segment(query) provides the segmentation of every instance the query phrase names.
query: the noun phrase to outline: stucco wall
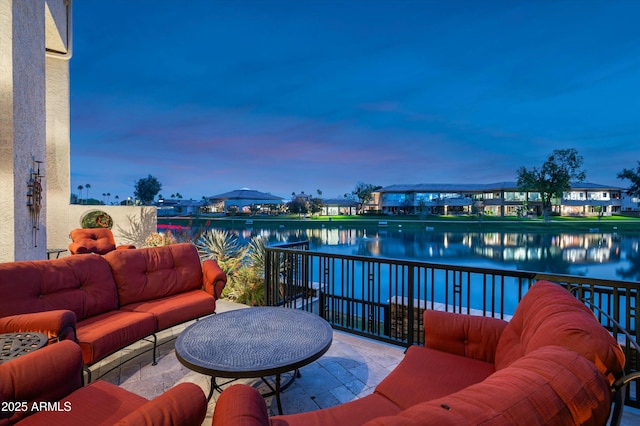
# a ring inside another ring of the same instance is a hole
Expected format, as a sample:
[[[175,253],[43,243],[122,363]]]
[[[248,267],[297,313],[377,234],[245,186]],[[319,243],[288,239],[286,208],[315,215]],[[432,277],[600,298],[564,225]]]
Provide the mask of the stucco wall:
[[[64,0],[47,0],[45,11],[46,77],[46,149],[47,217],[46,223],[48,248],[58,247],[58,242],[67,240],[69,230],[57,225],[68,222],[68,209],[70,194],[70,101],[69,60],[72,54],[71,43],[71,3]]]
[[[29,1],[1,1],[2,38],[1,75],[7,73],[12,78],[2,77],[2,106],[4,111],[0,133],[0,143],[2,147],[0,154],[0,169],[4,170],[1,177],[2,205],[0,239],[3,247],[0,256],[4,259],[32,259],[43,258],[46,248],[46,196],[43,200],[39,221],[39,230],[33,235],[32,219],[27,204],[27,185],[34,167],[34,160],[45,161],[45,57],[44,53],[45,25],[44,0],[33,0]],[[12,116],[8,117],[5,107],[11,107],[8,113]],[[46,181],[42,188],[46,191]],[[13,171],[11,177],[8,171]]]
[[[47,75],[46,83],[47,97],[47,119],[46,128],[47,132],[46,153],[47,215],[47,245],[51,248],[53,243],[68,237],[68,232],[55,224],[67,222],[67,210],[70,198],[70,148],[69,73],[68,61],[53,57],[47,57],[46,61]]]
[[[126,244],[133,244],[141,248],[145,238],[151,233],[157,231],[157,216],[155,207],[135,206],[115,206],[69,205],[67,201],[65,211],[67,220],[55,225],[58,228],[54,234],[50,228],[49,248],[55,248],[66,249],[71,241],[69,238],[69,232],[73,229],[80,228],[82,217],[89,212],[96,210],[100,210],[105,212],[110,215],[113,220],[113,224],[112,231],[117,245]],[[61,257],[70,253],[61,253]]]
[[[0,256],[0,262],[4,259],[12,259],[14,255],[14,228],[13,224],[14,214],[13,183],[13,67],[12,19],[13,14],[11,2],[0,1],[0,207]]]

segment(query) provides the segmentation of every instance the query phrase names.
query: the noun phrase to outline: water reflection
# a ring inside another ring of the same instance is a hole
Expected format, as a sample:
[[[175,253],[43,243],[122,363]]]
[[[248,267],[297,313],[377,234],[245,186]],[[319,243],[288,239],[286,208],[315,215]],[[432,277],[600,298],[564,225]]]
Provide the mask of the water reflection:
[[[449,264],[579,275],[601,278],[640,281],[640,234],[632,235],[609,233],[561,234],[556,233],[470,232],[441,232],[421,230],[328,228],[316,229],[266,229],[244,228],[231,230],[242,240],[248,240],[253,236],[259,235],[268,240],[270,244],[307,240],[311,241],[311,249],[340,254],[344,254],[420,260]]]

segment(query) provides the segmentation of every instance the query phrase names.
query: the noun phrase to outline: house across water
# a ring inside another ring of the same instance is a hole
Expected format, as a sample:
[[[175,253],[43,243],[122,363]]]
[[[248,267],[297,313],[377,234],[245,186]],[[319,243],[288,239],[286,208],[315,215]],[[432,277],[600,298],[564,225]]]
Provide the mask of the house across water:
[[[489,184],[416,184],[387,186],[375,192],[373,201],[368,206],[368,210],[377,210],[384,214],[437,214],[441,215],[462,214],[486,214],[498,216],[507,216],[542,215],[542,198],[538,192],[521,192],[516,182],[500,182]],[[590,183],[577,183],[558,200],[553,203],[552,212],[564,216],[605,216],[639,209],[626,194],[624,188]]]

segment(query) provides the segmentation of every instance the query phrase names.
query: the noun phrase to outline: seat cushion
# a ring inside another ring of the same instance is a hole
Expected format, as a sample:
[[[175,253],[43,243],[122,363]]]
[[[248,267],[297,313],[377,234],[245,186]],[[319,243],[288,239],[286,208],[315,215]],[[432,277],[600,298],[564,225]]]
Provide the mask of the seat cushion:
[[[547,345],[564,346],[577,352],[594,363],[603,374],[608,377],[611,383],[622,374],[625,363],[624,354],[616,341],[606,329],[599,323],[591,310],[563,287],[557,284],[545,281],[538,281],[527,292],[518,306],[511,321],[505,328],[496,348],[496,369],[505,368],[528,353]]]
[[[209,294],[201,290],[193,290],[188,292],[166,297],[160,299],[130,304],[122,307],[122,311],[140,312],[152,314],[156,319],[158,330],[162,330],[202,316],[213,314],[216,306],[215,299]]]
[[[434,399],[456,392],[470,385],[480,382],[490,375],[495,371],[494,364],[428,348],[417,346],[411,346],[408,350],[404,358],[392,372],[376,387],[375,392],[385,397],[399,406],[403,410],[417,403]]]
[[[107,382],[99,380],[72,393],[60,401],[60,411],[42,411],[28,417],[20,423],[21,426],[38,425],[93,426],[107,425],[111,426],[127,415],[147,403],[146,399]]]
[[[113,311],[84,320],[77,324],[77,334],[78,342],[82,350],[84,364],[90,365],[104,358],[114,352],[139,340],[154,333],[156,325],[156,321],[153,314],[122,311]]]
[[[360,425],[377,417],[393,415],[397,414],[401,411],[399,407],[379,394],[372,394],[362,398],[347,403],[324,409],[303,413],[288,415],[271,417],[271,426],[315,426],[338,425]]]
[[[191,244],[185,243],[165,246],[131,250],[115,250],[104,256],[110,266],[117,286],[120,306],[158,299],[188,291],[202,288],[202,267],[196,247]]]

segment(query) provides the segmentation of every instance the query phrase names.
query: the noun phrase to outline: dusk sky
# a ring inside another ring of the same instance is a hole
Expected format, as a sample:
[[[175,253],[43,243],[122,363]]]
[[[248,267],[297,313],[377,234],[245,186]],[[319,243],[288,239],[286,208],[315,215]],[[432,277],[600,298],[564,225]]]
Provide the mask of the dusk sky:
[[[423,183],[490,183],[516,180],[516,168],[539,166],[554,149],[576,148],[583,157],[588,182],[626,187],[630,184],[615,177],[623,168],[636,168],[640,153],[640,1],[347,1],[79,0],[73,2],[73,56],[71,60],[71,189],[90,184],[89,196],[101,200],[104,192],[125,199],[133,194],[135,181],[150,174],[162,182],[162,196],[178,193],[196,199],[246,187],[288,198],[293,191],[333,198],[351,192],[359,181],[379,185]]]

